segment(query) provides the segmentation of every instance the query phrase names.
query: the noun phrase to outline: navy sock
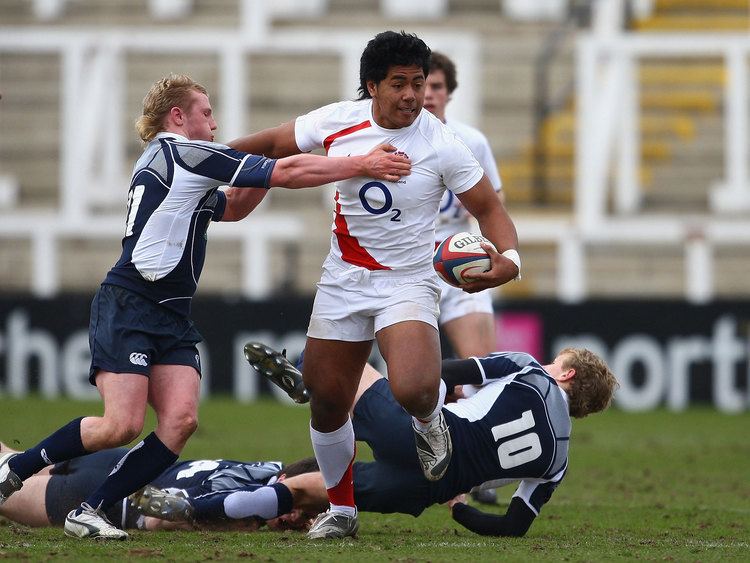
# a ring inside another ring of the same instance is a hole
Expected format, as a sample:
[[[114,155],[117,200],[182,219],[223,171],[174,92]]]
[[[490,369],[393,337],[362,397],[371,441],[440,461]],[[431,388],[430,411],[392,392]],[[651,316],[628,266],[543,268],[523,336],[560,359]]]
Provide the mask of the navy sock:
[[[278,505],[278,516],[291,512],[293,508],[293,497],[291,491],[282,483],[274,483],[271,487],[275,489],[277,495]]]
[[[141,442],[135,446],[121,459],[101,486],[84,501],[94,508],[100,507],[105,511],[119,501],[148,484],[177,460],[178,456],[165,446],[153,431]]]
[[[32,448],[28,449],[12,458],[8,464],[10,469],[22,480],[29,478],[40,470],[49,465],[75,458],[89,453],[83,447],[80,427],[83,416],[70,422]]]
[[[223,491],[213,493],[209,493],[189,500],[194,509],[194,517],[197,522],[212,522],[228,520],[224,507],[224,500],[230,494],[237,491],[237,489],[233,490]]]

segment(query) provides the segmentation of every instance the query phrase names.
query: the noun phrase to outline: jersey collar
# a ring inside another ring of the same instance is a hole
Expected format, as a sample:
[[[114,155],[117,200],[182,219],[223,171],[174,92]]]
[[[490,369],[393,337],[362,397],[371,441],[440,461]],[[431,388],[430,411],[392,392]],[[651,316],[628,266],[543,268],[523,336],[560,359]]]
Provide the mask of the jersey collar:
[[[165,131],[157,133],[154,139],[169,138],[173,138],[179,141],[187,142],[190,140],[182,135],[173,132]]]
[[[369,105],[368,109],[370,122],[373,128],[377,129],[390,135],[400,135],[418,127],[418,123],[422,120],[423,114],[428,110],[421,109],[419,114],[413,123],[409,126],[395,129],[390,129],[380,126],[376,121],[373,112],[373,99],[368,99]]]

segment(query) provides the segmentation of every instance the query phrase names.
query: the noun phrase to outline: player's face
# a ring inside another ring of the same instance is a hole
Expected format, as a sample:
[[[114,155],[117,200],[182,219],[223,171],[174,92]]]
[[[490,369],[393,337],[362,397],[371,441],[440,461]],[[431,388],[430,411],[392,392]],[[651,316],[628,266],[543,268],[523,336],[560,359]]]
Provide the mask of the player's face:
[[[373,100],[373,115],[377,124],[382,127],[389,129],[396,129],[409,126],[415,121],[424,104],[425,88],[425,77],[422,68],[416,65],[410,66],[392,66],[383,80],[377,83],[369,80],[367,84],[368,90]]]
[[[547,372],[555,379],[559,381],[563,377],[570,371],[566,364],[569,361],[568,354],[560,354],[554,359],[553,363],[546,367]]]
[[[311,523],[311,516],[299,509],[293,509],[291,512],[269,520],[266,523],[269,529],[278,530],[304,530],[308,529]]]
[[[424,108],[429,111],[444,122],[446,106],[450,98],[447,87],[444,71],[436,69],[431,71],[426,80],[426,88],[424,100]]]
[[[188,139],[195,140],[214,141],[213,131],[217,130],[217,125],[213,115],[211,106],[208,97],[204,94],[195,90],[191,92],[190,101],[187,108],[183,113],[183,128]]]

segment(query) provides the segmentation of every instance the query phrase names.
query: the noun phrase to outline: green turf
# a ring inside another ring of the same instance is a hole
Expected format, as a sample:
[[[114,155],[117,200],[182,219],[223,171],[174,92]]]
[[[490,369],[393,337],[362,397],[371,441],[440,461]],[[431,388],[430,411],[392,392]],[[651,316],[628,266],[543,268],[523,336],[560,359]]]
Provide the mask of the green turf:
[[[33,529],[5,522],[0,524],[0,559],[64,560],[75,561],[103,559],[168,560],[184,561],[229,560],[285,561],[290,560],[483,561],[600,560],[750,561],[750,413],[731,416],[701,408],[677,414],[662,411],[630,415],[615,410],[574,422],[569,473],[526,537],[519,539],[487,538],[471,534],[450,520],[446,507],[433,507],[419,518],[363,514],[359,539],[311,544],[299,533],[133,532],[130,541],[104,544],[64,538],[60,529]],[[307,408],[288,407],[269,402],[240,405],[233,401],[213,399],[201,406],[201,426],[185,450],[185,457],[214,457],[291,460],[311,454],[307,431]],[[26,447],[76,415],[99,412],[100,405],[67,402],[17,401],[1,398],[0,403],[0,439],[19,448]],[[513,488],[501,490],[501,502],[507,502]]]

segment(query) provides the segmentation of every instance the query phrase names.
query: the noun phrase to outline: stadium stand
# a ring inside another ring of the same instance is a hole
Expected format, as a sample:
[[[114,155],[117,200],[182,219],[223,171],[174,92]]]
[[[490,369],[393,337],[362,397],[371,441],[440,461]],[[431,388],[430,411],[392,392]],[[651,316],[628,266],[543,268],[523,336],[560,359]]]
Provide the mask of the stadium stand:
[[[140,149],[130,128],[148,84],[170,70],[190,73],[210,88],[223,139],[278,123],[333,100],[355,95],[348,50],[358,53],[367,38],[383,28],[414,29],[440,49],[440,37],[453,37],[459,50],[459,94],[467,97],[452,103],[487,134],[499,162],[510,209],[518,225],[524,257],[524,279],[501,289],[505,296],[556,297],[573,302],[589,296],[687,297],[698,301],[717,296],[746,296],[750,290],[736,275],[747,270],[747,237],[741,235],[748,213],[736,204],[729,220],[713,187],[731,174],[742,183],[742,167],[728,164],[725,136],[733,45],[748,46],[730,30],[747,29],[747,15],[734,0],[721,0],[720,15],[709,17],[701,2],[654,0],[649,11],[632,15],[632,31],[608,43],[588,28],[576,28],[561,46],[548,77],[552,90],[565,94],[541,126],[539,138],[546,148],[546,197],[535,199],[534,132],[535,62],[560,21],[514,20],[497,0],[438,1],[438,16],[414,20],[396,16],[379,0],[279,1],[274,12],[250,13],[268,3],[244,0],[130,0],[119,2],[84,0],[9,0],[0,4],[0,129],[14,133],[0,137],[0,287],[49,295],[59,291],[90,291],[117,255],[125,174]],[[331,189],[291,193],[278,190],[242,225],[216,225],[201,290],[261,296],[277,290],[311,293],[327,248]],[[589,81],[598,64],[601,72],[632,72],[637,108],[629,109],[627,126],[599,131],[581,115],[616,116],[603,105],[628,102],[608,95],[606,82]],[[98,155],[94,186],[73,184],[77,160],[64,145],[77,137],[79,156]],[[99,138],[103,105],[104,93],[121,100],[121,116],[106,125],[115,132]],[[701,20],[700,39],[708,45],[704,52],[692,47],[677,55],[674,42],[689,36],[688,20]],[[180,34],[207,43],[190,49],[188,57],[155,37]],[[626,228],[596,230],[612,216],[625,220],[639,235],[628,238]],[[602,133],[616,158],[591,151]],[[570,93],[589,87],[588,112]],[[132,49],[135,34],[154,42],[150,49]],[[65,97],[85,84],[93,95],[76,100]],[[229,95],[231,80],[240,80],[244,94]],[[668,217],[643,229],[642,216]],[[628,64],[622,53],[635,53],[637,70]],[[618,63],[608,66],[595,59],[608,54]],[[84,142],[88,138],[104,140],[95,150]],[[72,135],[72,125],[93,135]],[[467,63],[477,54],[475,72]],[[617,0],[607,0],[600,4],[625,5]],[[586,171],[598,159],[603,166]],[[80,84],[69,73],[80,72]],[[642,48],[644,36],[653,47]]]

